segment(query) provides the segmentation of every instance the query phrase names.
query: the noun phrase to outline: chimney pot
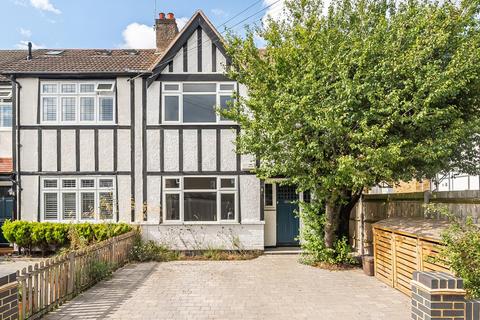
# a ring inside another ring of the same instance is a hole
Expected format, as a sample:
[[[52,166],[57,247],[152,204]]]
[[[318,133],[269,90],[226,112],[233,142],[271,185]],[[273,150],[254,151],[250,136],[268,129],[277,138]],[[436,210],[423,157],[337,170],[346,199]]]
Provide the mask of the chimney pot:
[[[169,20],[174,19],[174,14],[172,13],[168,13],[167,15],[167,19],[171,19]]]
[[[165,19],[165,13],[161,12],[160,14],[159,12],[159,19],[161,20]]]

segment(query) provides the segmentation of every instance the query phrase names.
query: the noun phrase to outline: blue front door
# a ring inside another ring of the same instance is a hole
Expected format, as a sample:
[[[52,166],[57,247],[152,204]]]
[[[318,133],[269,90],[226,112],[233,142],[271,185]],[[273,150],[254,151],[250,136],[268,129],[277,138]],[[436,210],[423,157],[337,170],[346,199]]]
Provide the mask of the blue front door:
[[[277,186],[277,246],[298,245],[298,241],[297,238],[299,234],[299,219],[296,213],[298,210],[298,205],[296,202],[298,199],[298,195],[296,192],[296,188],[292,186]]]
[[[13,197],[9,196],[0,196],[0,228],[4,225],[2,224],[8,219],[12,220],[13,218]],[[3,233],[0,229],[0,246],[4,246],[8,245],[8,241],[4,238]]]

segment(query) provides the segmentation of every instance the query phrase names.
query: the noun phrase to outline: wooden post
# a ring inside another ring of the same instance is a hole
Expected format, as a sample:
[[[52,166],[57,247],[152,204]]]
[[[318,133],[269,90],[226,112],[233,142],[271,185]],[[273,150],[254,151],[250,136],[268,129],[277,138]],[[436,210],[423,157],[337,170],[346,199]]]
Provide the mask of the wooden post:
[[[68,255],[68,283],[67,294],[69,295],[73,294],[75,285],[75,253],[71,251]]]

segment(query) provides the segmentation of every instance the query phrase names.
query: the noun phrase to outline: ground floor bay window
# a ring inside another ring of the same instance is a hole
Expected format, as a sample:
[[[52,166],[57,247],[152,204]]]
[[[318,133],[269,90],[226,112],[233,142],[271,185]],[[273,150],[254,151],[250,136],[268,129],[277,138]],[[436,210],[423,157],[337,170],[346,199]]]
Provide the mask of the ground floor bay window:
[[[115,204],[115,179],[112,177],[45,177],[40,180],[41,198],[42,220],[47,221],[106,221],[114,220],[116,215]]]
[[[163,218],[166,223],[174,223],[231,222],[237,222],[238,192],[238,183],[236,177],[205,177],[165,177],[163,180],[163,201],[164,205]]]

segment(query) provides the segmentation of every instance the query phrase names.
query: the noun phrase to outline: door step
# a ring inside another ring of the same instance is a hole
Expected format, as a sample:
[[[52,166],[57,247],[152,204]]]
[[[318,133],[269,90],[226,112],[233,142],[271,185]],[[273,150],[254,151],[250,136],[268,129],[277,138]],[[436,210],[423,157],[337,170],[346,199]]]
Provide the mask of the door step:
[[[298,255],[302,253],[302,249],[299,247],[276,247],[272,248],[265,248],[264,253],[266,255]]]

